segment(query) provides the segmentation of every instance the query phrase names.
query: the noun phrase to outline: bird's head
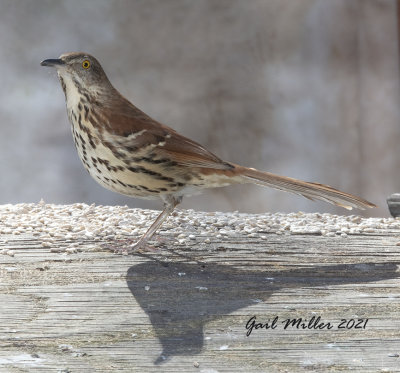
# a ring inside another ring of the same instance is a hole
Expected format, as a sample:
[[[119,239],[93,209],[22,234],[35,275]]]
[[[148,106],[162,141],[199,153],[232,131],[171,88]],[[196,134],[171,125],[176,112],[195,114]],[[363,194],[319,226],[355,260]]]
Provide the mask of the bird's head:
[[[41,62],[42,67],[43,66],[55,67],[64,90],[66,85],[73,84],[76,88],[80,88],[89,92],[101,88],[109,88],[110,83],[102,67],[95,57],[85,53],[75,52],[62,54],[58,59],[47,59]]]

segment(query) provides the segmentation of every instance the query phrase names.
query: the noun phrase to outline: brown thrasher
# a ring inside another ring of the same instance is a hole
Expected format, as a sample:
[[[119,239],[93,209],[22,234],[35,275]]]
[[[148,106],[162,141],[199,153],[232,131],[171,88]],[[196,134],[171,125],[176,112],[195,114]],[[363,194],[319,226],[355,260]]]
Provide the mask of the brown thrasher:
[[[193,194],[205,188],[219,187],[240,183],[254,183],[302,195],[312,200],[317,199],[350,209],[355,208],[366,209],[375,205],[359,197],[338,190],[326,185],[298,180],[233,164],[222,160],[194,141],[183,136],[172,129],[154,120],[132,104],[113,87],[98,61],[91,55],[84,53],[65,53],[58,59],[49,59],[42,61],[40,65],[55,67],[65,95],[68,117],[71,123],[74,141],[80,158],[89,174],[102,186],[116,192],[129,196],[152,199],[161,198],[164,202],[165,208],[148,230],[131,250],[142,248],[181,201],[184,196]]]

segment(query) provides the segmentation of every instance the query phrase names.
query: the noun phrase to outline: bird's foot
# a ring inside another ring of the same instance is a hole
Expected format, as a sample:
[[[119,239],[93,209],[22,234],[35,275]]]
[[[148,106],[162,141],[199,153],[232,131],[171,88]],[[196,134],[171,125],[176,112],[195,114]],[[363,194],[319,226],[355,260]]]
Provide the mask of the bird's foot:
[[[134,241],[133,239],[123,240],[118,243],[115,243],[108,248],[112,248],[114,253],[122,255],[128,255],[134,253],[144,253],[149,252],[156,253],[161,252],[162,248],[167,240],[159,237],[153,243],[157,243],[154,247],[148,240],[144,240],[140,239],[139,241]]]

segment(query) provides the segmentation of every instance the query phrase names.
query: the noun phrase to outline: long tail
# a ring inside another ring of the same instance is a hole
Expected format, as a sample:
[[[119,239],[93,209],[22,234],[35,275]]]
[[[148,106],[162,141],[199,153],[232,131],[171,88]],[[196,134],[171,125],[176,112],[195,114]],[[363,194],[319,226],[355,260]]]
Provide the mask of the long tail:
[[[316,183],[303,181],[292,178],[281,176],[271,173],[259,171],[255,169],[236,166],[235,169],[243,178],[253,183],[301,195],[311,200],[320,200],[343,207],[350,210],[353,208],[363,209],[377,207],[373,203],[361,198],[341,191],[333,188],[327,185]]]

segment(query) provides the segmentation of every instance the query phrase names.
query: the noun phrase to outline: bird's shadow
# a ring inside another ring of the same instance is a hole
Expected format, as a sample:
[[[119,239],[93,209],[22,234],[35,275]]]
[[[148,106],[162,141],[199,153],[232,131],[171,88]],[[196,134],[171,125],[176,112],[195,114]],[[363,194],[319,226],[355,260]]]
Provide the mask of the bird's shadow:
[[[129,268],[127,275],[127,284],[136,300],[148,315],[163,349],[161,355],[155,360],[155,364],[161,363],[175,355],[194,355],[201,352],[204,342],[203,333],[204,325],[213,320],[221,318],[236,310],[247,307],[260,301],[265,302],[274,292],[283,288],[317,287],[341,284],[358,284],[400,277],[397,271],[397,263],[370,263],[308,267],[281,271],[269,268],[248,270],[238,269],[229,265],[213,264],[197,264],[181,262],[169,263],[155,260],[151,260]]]

